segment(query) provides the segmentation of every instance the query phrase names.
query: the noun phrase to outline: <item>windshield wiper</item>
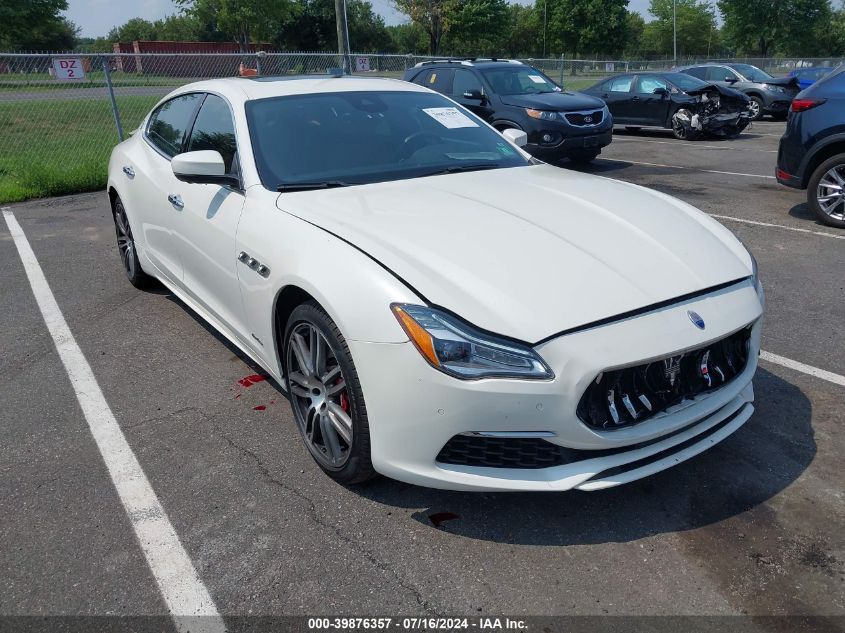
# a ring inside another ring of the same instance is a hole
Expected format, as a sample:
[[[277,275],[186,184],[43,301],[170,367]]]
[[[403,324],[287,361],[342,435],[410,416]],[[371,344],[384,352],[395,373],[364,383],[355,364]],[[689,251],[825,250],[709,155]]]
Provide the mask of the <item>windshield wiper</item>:
[[[330,180],[328,181],[315,182],[283,183],[277,186],[277,191],[282,192],[315,190],[350,186],[353,183],[350,183],[338,180]]]
[[[493,164],[485,163],[483,164],[461,165],[457,165],[444,168],[431,172],[423,174],[421,177],[467,172],[498,168],[499,164]]]

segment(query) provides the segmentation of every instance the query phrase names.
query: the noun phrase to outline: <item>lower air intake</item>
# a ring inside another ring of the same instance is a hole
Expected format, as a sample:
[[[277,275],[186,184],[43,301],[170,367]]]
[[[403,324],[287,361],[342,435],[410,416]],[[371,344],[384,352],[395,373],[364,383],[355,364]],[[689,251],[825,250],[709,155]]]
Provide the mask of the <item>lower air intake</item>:
[[[534,469],[556,466],[572,461],[568,450],[539,438],[503,438],[468,435],[455,435],[447,442],[436,457],[438,463],[480,467]]]

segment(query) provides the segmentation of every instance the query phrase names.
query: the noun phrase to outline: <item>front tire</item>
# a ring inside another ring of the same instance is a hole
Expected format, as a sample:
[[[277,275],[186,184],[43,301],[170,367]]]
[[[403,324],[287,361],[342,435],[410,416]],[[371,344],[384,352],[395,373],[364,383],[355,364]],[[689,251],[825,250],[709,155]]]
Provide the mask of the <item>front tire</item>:
[[[675,112],[671,119],[672,130],[675,138],[679,140],[692,141],[697,139],[700,135],[700,131],[692,127],[691,121],[694,113],[686,109],[682,108]]]
[[[808,203],[820,222],[833,227],[845,228],[845,152],[831,157],[819,165],[813,173],[809,181],[807,191]]]
[[[294,417],[303,440],[316,463],[329,477],[343,484],[361,483],[376,475],[371,460],[369,426],[362,390],[347,343],[336,325],[323,309],[312,300],[294,308],[286,327],[284,341],[285,370]]]
[[[749,109],[752,115],[752,121],[758,121],[762,119],[764,115],[764,108],[765,106],[763,100],[759,97],[755,95],[748,95],[751,102],[749,106]]]
[[[141,267],[132,231],[125,208],[120,197],[116,197],[113,206],[113,218],[116,233],[118,249],[125,272],[131,284],[137,288],[142,289],[149,287],[155,280],[145,273]]]

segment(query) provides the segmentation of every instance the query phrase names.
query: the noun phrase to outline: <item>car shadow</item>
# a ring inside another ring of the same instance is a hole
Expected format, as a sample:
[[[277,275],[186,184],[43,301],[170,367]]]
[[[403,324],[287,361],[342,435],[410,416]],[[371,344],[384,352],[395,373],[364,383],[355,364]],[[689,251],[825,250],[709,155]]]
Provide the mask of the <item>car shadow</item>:
[[[634,483],[597,492],[533,493],[475,493],[434,490],[401,483],[384,478],[352,489],[363,497],[386,506],[405,508],[426,508],[411,515],[428,528],[472,539],[515,544],[550,546],[628,542],[658,534],[696,529],[741,514],[770,499],[793,483],[813,461],[816,449],[811,420],[811,403],[798,387],[761,368],[754,379],[759,398],[756,412],[746,424],[715,447],[677,466]]]
[[[829,229],[831,228],[818,221],[814,213],[806,202],[802,202],[792,207],[787,213],[792,217],[802,220],[810,221],[821,228]]]

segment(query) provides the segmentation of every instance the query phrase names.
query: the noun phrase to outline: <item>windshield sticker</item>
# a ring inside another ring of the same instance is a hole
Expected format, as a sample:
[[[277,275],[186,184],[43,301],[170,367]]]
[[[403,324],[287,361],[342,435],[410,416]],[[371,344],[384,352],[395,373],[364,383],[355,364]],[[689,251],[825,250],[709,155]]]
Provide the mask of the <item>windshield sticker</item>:
[[[545,84],[546,82],[544,78],[538,75],[528,75],[529,79],[534,82],[540,84]]]
[[[432,84],[434,84],[436,80],[437,76],[437,73],[432,73],[429,79],[429,83]]]
[[[516,154],[516,153],[511,147],[504,143],[497,142],[497,148],[500,153],[505,156],[512,156]]]
[[[435,108],[424,108],[423,111],[424,112],[445,127],[451,129],[459,128],[478,127],[478,124],[473,121],[454,107],[437,107]]]

